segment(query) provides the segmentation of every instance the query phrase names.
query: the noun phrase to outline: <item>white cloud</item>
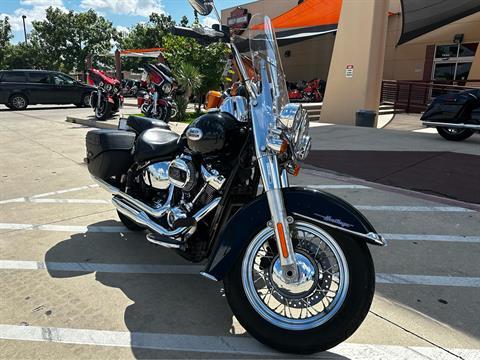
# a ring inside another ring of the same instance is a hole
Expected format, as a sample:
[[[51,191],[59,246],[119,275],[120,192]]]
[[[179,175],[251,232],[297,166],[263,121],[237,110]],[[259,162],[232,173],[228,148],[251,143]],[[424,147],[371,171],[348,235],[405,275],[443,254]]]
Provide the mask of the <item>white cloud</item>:
[[[117,27],[116,25],[116,30],[119,32],[128,34],[130,32],[129,28],[128,28],[124,26],[118,25]]]
[[[210,16],[205,17],[201,18],[201,24],[206,27],[210,28],[215,24],[219,24],[219,23],[216,17]]]
[[[89,9],[109,11],[115,14],[121,14],[142,16],[146,17],[153,13],[165,13],[161,0],[81,0],[80,6],[85,9]]]
[[[0,13],[0,18],[9,17],[13,32],[23,31],[23,24],[22,15],[26,16],[25,22],[26,22],[27,31],[31,30],[31,25],[32,21],[40,21],[45,19],[45,11],[49,6],[58,7],[64,11],[68,10],[64,7],[63,0],[23,0],[19,3],[24,7],[17,8],[14,12],[9,14],[5,13]]]

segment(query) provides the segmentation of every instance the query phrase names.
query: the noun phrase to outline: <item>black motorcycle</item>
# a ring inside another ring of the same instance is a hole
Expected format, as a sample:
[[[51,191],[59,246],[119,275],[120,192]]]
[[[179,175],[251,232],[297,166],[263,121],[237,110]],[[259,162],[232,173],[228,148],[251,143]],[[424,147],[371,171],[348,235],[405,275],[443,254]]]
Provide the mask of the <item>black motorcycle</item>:
[[[348,338],[360,325],[367,314],[373,298],[375,283],[374,266],[367,244],[384,245],[384,241],[365,217],[351,205],[333,195],[312,189],[289,186],[288,174],[298,175],[301,161],[307,157],[312,142],[308,134],[309,122],[307,114],[300,104],[289,104],[279,52],[269,18],[255,16],[252,21],[249,41],[256,77],[251,80],[234,41],[229,41],[229,29],[225,27],[206,30],[201,28],[190,29],[190,35],[204,42],[228,41],[239,70],[246,96],[225,97],[220,109],[212,110],[193,121],[181,136],[148,120],[144,130],[137,128],[136,132],[97,130],[87,133],[87,160],[89,172],[99,184],[113,195],[113,202],[124,225],[132,230],[147,230],[146,239],[154,244],[173,249],[180,255],[192,262],[207,261],[201,275],[214,281],[223,281],[226,297],[237,319],[247,331],[260,341],[282,351],[298,353],[310,353],[329,349]],[[214,6],[211,1],[189,0],[199,14],[208,15]]]
[[[480,132],[480,89],[473,89],[458,93],[443,95],[435,98],[421,117],[424,126],[436,128],[438,133],[445,139],[453,141],[461,141],[467,139],[476,132]]]

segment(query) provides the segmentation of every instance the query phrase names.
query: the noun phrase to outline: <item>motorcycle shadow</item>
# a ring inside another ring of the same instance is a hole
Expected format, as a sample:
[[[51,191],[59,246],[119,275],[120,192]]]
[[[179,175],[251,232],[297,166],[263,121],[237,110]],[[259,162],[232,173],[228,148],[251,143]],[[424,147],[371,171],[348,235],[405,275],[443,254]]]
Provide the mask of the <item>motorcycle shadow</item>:
[[[169,334],[201,336],[249,336],[239,331],[239,324],[233,321],[233,316],[223,295],[223,287],[221,283],[216,283],[197,275],[128,273],[124,272],[96,272],[95,280],[106,286],[120,289],[133,303],[125,308],[124,321],[131,335],[131,344],[140,344],[145,341],[144,334]],[[45,263],[50,276],[57,279],[66,279],[90,274],[95,271],[56,271],[51,263],[109,264],[130,265],[136,264],[174,265],[189,265],[189,263],[170,250],[159,247],[146,242],[144,233],[87,233],[76,234],[50,248],[45,255]],[[137,347],[132,347],[131,351],[136,358],[172,358],[190,356],[198,357],[201,352],[189,352],[188,338],[185,338],[185,351],[170,351]],[[119,226],[118,222],[109,220],[90,225],[95,227],[108,226]],[[242,354],[225,354],[212,352],[206,357],[242,357]],[[331,353],[323,353],[320,358],[339,359],[345,358]],[[269,358],[272,353],[266,348],[266,354],[257,358]],[[252,338],[252,344],[257,349],[258,345]],[[116,304],[102,304],[110,308]]]

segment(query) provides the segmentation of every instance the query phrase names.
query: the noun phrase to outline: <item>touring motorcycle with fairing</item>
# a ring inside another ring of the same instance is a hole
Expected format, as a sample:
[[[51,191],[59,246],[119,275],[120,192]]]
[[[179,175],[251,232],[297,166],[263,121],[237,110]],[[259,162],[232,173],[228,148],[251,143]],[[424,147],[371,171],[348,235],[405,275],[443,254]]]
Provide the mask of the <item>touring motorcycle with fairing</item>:
[[[87,134],[87,162],[90,173],[99,184],[113,195],[113,203],[123,224],[132,230],[145,231],[148,242],[172,249],[191,262],[204,261],[205,267],[201,275],[214,281],[223,281],[226,297],[237,319],[248,332],[261,342],[281,351],[296,353],[309,353],[326,350],[347,339],[360,325],[367,314],[373,297],[375,282],[374,266],[367,244],[384,245],[384,241],[365,217],[348,203],[328,193],[302,187],[290,187],[288,175],[298,176],[301,161],[307,157],[311,144],[308,116],[300,104],[290,104],[275,36],[268,17],[254,16],[249,29],[243,38],[230,39],[228,28],[218,26],[213,29],[193,28],[189,34],[205,42],[226,41],[236,61],[245,95],[226,97],[219,109],[212,109],[192,122],[181,136],[152,121],[136,132],[107,130],[93,130]],[[237,49],[237,41],[249,42],[254,74],[247,70]],[[211,1],[189,0],[199,14],[208,15],[214,8]]]
[[[89,83],[93,84],[97,87],[97,91],[92,93],[90,99],[90,106],[95,110],[95,116],[97,120],[106,120],[119,110],[123,104],[124,99],[121,93],[121,82],[106,75],[103,71],[92,68],[88,70]]]

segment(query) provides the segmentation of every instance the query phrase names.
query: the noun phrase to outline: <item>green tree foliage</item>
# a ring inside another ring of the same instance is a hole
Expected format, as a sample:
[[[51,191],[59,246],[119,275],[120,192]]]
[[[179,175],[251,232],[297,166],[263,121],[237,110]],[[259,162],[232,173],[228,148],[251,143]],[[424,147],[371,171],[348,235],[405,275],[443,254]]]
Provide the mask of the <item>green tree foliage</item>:
[[[117,40],[117,33],[112,24],[104,18],[92,10],[80,13],[71,12],[64,12],[57,8],[50,7],[46,11],[46,19],[42,21],[37,21],[33,22],[33,29],[29,37],[29,41],[32,47],[38,49],[44,58],[44,62],[48,68],[59,69],[68,72],[73,70],[82,71],[85,69],[85,60],[87,56],[91,54],[96,55],[109,53],[111,50],[111,40]]]
[[[183,64],[187,63],[194,67],[203,75],[201,85],[197,91],[204,95],[207,91],[219,89],[221,82],[221,77],[225,64],[226,57],[229,51],[225,44],[219,43],[212,44],[205,46],[201,44],[194,39],[167,34],[164,38],[165,56],[172,69],[181,68]]]
[[[182,119],[186,119],[186,112],[188,104],[188,100],[192,94],[198,94],[198,92],[201,88],[204,77],[201,73],[196,67],[189,63],[183,62],[173,69],[173,74],[178,83],[185,92],[184,94],[175,96],[175,100],[177,104],[178,110],[177,118]]]
[[[151,13],[148,23],[140,23],[131,28],[128,33],[121,33],[118,42],[119,47],[123,50],[152,48],[163,47],[163,38],[170,30],[175,25],[175,21],[169,16],[161,14]],[[143,58],[124,58],[122,61],[122,66],[124,70],[132,70],[137,71],[137,69],[143,67],[144,64],[151,60]],[[185,17],[183,17],[181,22],[187,24],[189,20]]]
[[[7,46],[11,46],[10,41],[11,40],[13,36],[11,30],[11,26],[9,22],[9,18],[5,17],[2,21],[0,18],[0,67],[1,69],[4,65],[4,61],[7,50]]]

